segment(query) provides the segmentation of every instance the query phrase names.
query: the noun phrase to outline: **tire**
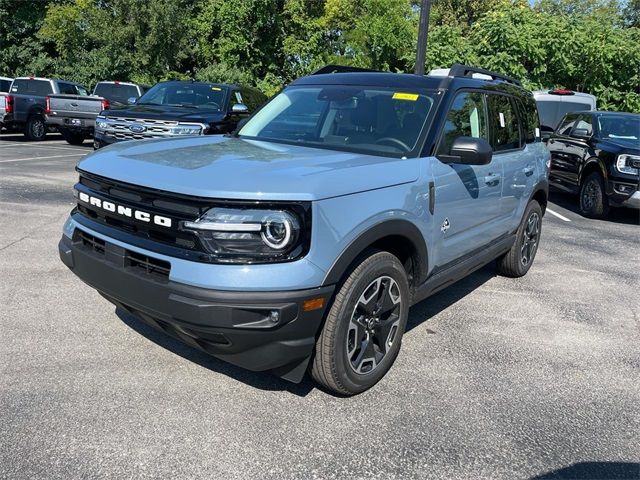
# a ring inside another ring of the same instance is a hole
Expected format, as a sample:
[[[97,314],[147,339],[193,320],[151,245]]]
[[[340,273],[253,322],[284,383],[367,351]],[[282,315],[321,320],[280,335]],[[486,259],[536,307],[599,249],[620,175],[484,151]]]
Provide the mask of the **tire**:
[[[606,216],[609,210],[609,204],[605,189],[604,180],[601,174],[597,172],[593,172],[585,178],[580,187],[579,202],[580,213],[584,216],[590,218],[602,218]]]
[[[507,253],[497,259],[497,267],[498,273],[504,276],[515,278],[524,276],[528,272],[532,265],[539,245],[542,228],[542,211],[538,201],[532,200],[528,205],[523,216],[521,223],[517,231],[515,243]]]
[[[66,130],[60,130],[61,135],[62,135],[66,142],[72,145],[81,145],[84,143],[85,137],[84,133],[80,132],[74,132]]]
[[[348,276],[339,288],[317,341],[311,367],[311,373],[316,382],[333,392],[344,395],[353,395],[371,388],[387,373],[398,355],[408,316],[410,297],[407,273],[398,258],[388,252],[372,251]]]
[[[47,133],[47,129],[44,118],[39,114],[32,114],[28,119],[25,126],[24,134],[26,138],[32,141],[41,141],[45,139]]]

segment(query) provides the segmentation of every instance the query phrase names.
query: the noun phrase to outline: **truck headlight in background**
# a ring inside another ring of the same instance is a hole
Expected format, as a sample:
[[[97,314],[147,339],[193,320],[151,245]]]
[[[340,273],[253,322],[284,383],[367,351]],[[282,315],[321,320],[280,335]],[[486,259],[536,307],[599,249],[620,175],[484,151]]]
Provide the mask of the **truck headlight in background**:
[[[170,134],[175,135],[200,135],[204,133],[206,129],[206,126],[202,124],[192,124],[180,123],[170,129]]]
[[[221,260],[236,263],[261,263],[293,260],[305,253],[308,248],[308,226],[300,213],[289,209],[230,208],[216,207],[207,211],[196,221],[182,221],[182,228],[195,232],[206,250]]]
[[[103,130],[107,129],[109,125],[107,121],[106,117],[98,116],[96,118],[95,128],[98,129]]]
[[[640,161],[640,156],[626,154],[622,154],[617,157],[616,166],[617,170],[622,173],[634,175],[638,175],[639,171]]]

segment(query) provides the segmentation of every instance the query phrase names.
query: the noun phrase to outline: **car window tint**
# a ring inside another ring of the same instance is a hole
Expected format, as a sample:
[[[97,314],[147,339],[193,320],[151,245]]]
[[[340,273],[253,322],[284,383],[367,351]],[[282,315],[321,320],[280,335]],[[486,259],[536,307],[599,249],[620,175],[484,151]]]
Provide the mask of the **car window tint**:
[[[580,129],[587,131],[587,135],[593,135],[593,120],[591,115],[581,115],[578,120],[575,126],[574,130]]]
[[[557,130],[557,134],[568,136],[578,116],[575,114],[570,114],[565,116],[565,118],[561,121]]]
[[[76,91],[75,85],[68,83],[62,82],[58,82],[58,87],[60,91],[60,94],[70,95],[74,95],[77,94],[77,89]]]
[[[459,137],[464,136],[478,138],[482,138],[488,141],[488,132],[486,122],[486,110],[483,94],[471,92],[462,92],[456,96],[447,115],[446,122],[443,131],[438,150],[438,154],[449,155],[453,142]]]
[[[522,124],[524,136],[526,143],[532,143],[540,139],[540,122],[536,105],[536,103],[532,97],[521,99],[517,99],[516,104],[517,104]]]
[[[11,81],[7,80],[0,80],[0,92],[9,92],[10,84],[11,86]]]
[[[138,98],[139,96],[137,88],[133,85],[129,85],[110,83],[100,83],[95,87],[94,94],[107,99],[112,102],[126,104],[129,98],[133,97]]]
[[[16,79],[11,86],[11,93],[32,95],[41,96],[45,96],[53,93],[51,83],[46,80],[24,79]]]
[[[492,94],[487,97],[489,120],[491,127],[491,144],[495,152],[510,150],[520,148],[520,127],[514,104],[511,98],[503,95],[498,95]]]

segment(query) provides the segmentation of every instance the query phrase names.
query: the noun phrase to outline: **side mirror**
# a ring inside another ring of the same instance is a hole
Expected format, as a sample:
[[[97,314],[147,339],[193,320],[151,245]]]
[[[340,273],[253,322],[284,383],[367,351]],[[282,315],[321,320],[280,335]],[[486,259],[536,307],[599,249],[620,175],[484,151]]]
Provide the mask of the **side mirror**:
[[[237,103],[232,106],[231,111],[232,113],[237,114],[244,114],[249,113],[249,109],[248,108],[245,104],[241,103]]]
[[[129,97],[127,101],[128,104],[130,105],[134,105],[137,101],[137,97]]]
[[[571,134],[572,137],[583,140],[589,140],[591,137],[590,133],[589,135],[589,130],[585,129],[574,129],[572,133]]]
[[[437,158],[445,163],[463,164],[470,165],[487,165],[492,161],[493,150],[489,143],[484,139],[471,137],[462,136],[455,139],[451,147],[449,155],[438,155]]]

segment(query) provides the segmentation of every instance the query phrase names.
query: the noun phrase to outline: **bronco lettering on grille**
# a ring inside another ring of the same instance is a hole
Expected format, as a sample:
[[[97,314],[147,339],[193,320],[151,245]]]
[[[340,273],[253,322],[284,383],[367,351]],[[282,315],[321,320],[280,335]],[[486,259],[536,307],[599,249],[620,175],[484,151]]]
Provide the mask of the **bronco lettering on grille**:
[[[144,211],[138,210],[94,197],[83,192],[78,192],[79,200],[90,205],[115,214],[131,218],[135,218],[136,220],[148,223],[153,223],[160,226],[170,228],[172,225],[172,220],[171,218],[158,215],[154,215]]]

